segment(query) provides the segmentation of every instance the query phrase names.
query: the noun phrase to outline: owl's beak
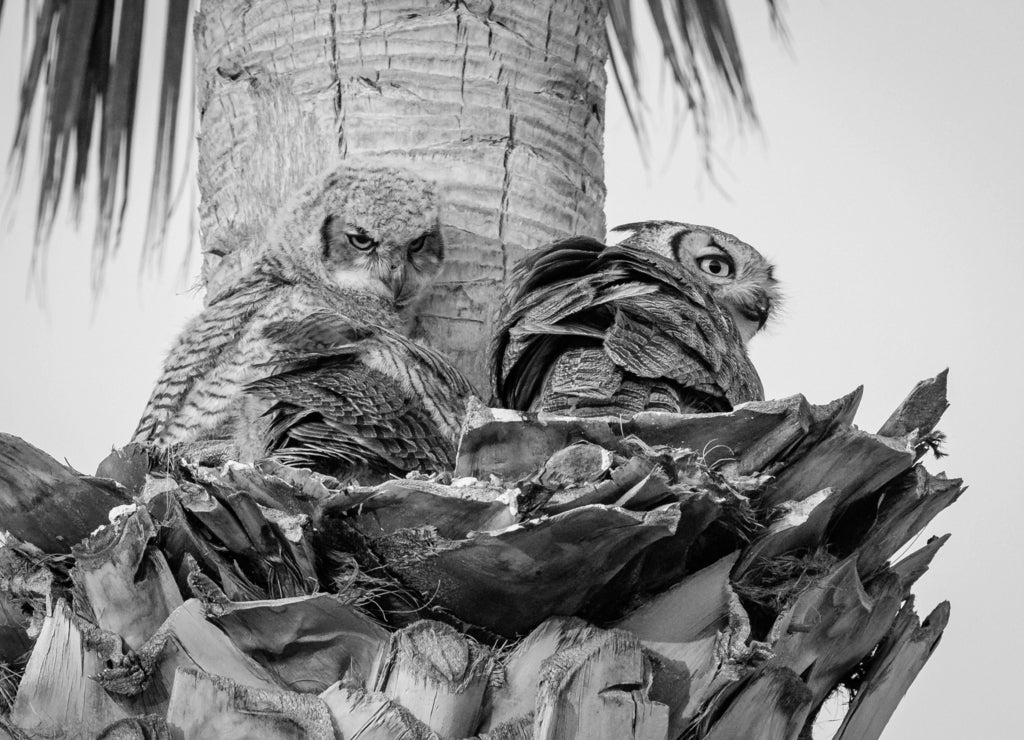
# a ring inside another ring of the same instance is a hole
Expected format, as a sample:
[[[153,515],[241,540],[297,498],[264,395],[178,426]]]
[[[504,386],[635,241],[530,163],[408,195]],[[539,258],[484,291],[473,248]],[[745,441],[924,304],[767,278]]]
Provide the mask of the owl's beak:
[[[389,265],[390,269],[390,274],[388,279],[388,283],[391,288],[396,301],[400,302],[405,291],[405,271],[402,263],[393,263]]]
[[[390,293],[393,298],[397,300],[404,289],[405,277],[405,271],[401,258],[388,259],[380,255],[374,255],[370,268],[373,274]]]
[[[758,330],[763,328],[769,317],[771,310],[771,301],[766,294],[759,302],[757,305]]]
[[[756,324],[758,330],[762,329],[769,317],[771,312],[771,300],[767,293],[760,291],[756,291],[751,295],[750,300],[743,302],[740,306],[740,310],[743,316],[750,321]]]
[[[772,307],[771,300],[767,293],[759,290],[755,290],[744,296],[742,300],[735,301],[731,310],[733,317],[744,343],[749,342],[753,337],[765,324],[770,316]]]

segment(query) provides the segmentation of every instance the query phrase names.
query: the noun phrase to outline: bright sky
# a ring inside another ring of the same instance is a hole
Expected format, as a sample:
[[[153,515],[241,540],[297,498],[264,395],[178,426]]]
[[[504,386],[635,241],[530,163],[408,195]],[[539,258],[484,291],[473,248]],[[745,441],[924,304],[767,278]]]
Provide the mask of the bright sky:
[[[773,39],[762,2],[733,2],[764,134],[718,142],[720,193],[699,170],[688,131],[673,150],[674,123],[667,108],[653,120],[652,172],[645,172],[614,92],[609,92],[607,139],[608,224],[659,217],[715,225],[748,241],[774,260],[787,295],[785,314],[772,330],[754,340],[752,353],[769,397],[803,393],[813,402],[827,402],[862,384],[867,388],[857,424],[873,432],[917,381],[950,367],[950,409],[940,427],[948,434],[948,457],[927,467],[966,479],[971,489],[923,535],[954,533],[916,589],[921,617],[943,599],[952,600],[952,618],[942,643],[904,700],[883,737],[890,739],[1018,738],[1019,666],[1024,664],[1024,638],[1013,623],[1024,608],[1019,544],[1024,505],[1011,464],[1019,453],[1012,431],[1024,410],[1016,385],[1022,372],[1019,284],[1023,278],[1024,190],[1024,15],[1018,0],[908,0],[789,3],[792,54]],[[115,262],[101,300],[91,304],[87,247],[92,231],[59,227],[50,253],[47,308],[26,297],[32,200],[21,199],[12,226],[0,225],[0,309],[2,328],[0,430],[13,432],[87,472],[134,428],[169,342],[200,301],[179,278],[180,250],[173,246],[162,276],[138,280],[133,244],[141,238],[143,209],[137,207],[126,228],[127,254]],[[21,22],[6,18],[0,38],[0,93],[0,147],[11,140]],[[171,245],[185,245],[189,226],[185,217],[174,226]],[[139,137],[152,135],[143,121]]]

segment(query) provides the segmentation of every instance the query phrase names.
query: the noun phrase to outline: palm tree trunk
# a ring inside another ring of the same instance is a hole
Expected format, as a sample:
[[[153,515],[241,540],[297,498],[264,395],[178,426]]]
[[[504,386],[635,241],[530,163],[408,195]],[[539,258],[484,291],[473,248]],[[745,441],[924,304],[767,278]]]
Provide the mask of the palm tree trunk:
[[[338,159],[354,154],[377,153],[405,159],[441,181],[449,194],[447,267],[422,311],[418,334],[448,354],[482,389],[487,387],[484,346],[506,273],[520,251],[572,234],[604,236],[603,146],[606,44],[604,33],[605,4],[597,0],[516,1],[495,3],[400,0],[388,3],[215,0],[204,2],[196,22],[199,120],[199,175],[205,283],[217,285],[230,278],[264,236],[272,214],[304,180]]]

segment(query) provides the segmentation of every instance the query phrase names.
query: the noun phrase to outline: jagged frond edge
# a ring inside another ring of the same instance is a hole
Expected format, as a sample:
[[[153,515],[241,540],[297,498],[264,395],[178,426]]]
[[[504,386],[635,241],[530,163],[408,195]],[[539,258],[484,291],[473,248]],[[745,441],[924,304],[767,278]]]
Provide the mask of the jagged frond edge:
[[[16,129],[8,160],[8,199],[15,197],[23,175],[33,112],[37,103],[43,106],[40,148],[41,179],[36,210],[32,268],[37,275],[44,262],[52,228],[64,195],[65,177],[71,174],[71,215],[78,222],[94,139],[98,139],[98,216],[93,248],[92,284],[95,291],[100,288],[105,265],[118,248],[127,200],[144,22],[145,3],[128,0],[40,0],[32,18],[26,18],[27,44],[31,47],[22,70]],[[178,108],[190,20],[190,0],[170,0],[168,6],[155,161],[143,258],[159,252],[171,210]],[[73,166],[71,162],[72,140],[75,144]]]

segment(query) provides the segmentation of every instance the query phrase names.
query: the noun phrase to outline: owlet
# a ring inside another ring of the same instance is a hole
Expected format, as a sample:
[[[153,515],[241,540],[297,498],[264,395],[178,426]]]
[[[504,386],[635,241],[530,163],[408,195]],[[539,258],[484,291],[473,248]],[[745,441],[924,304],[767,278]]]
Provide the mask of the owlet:
[[[280,461],[346,479],[357,478],[363,485],[412,471],[433,472],[452,471],[465,406],[473,391],[469,382],[443,356],[381,326],[348,344],[294,358],[285,370],[250,384],[247,390],[270,405],[265,449]]]
[[[582,416],[627,416],[646,410],[692,413],[730,410],[735,404],[764,398],[761,382],[746,353],[745,341],[768,321],[777,293],[769,264],[749,246],[713,229],[661,222],[630,225],[635,234],[614,247],[586,238],[567,239],[532,253],[516,267],[506,292],[499,329],[493,345],[492,370],[497,402],[509,408]]]
[[[406,169],[370,161],[352,160],[314,179],[282,213],[250,267],[211,299],[208,306],[185,327],[173,346],[132,440],[164,446],[203,440],[243,439],[253,414],[243,393],[244,385],[274,372],[286,358],[302,352],[316,351],[400,326],[400,310],[411,303],[440,270],[445,253],[440,227],[441,202],[435,185]]]

